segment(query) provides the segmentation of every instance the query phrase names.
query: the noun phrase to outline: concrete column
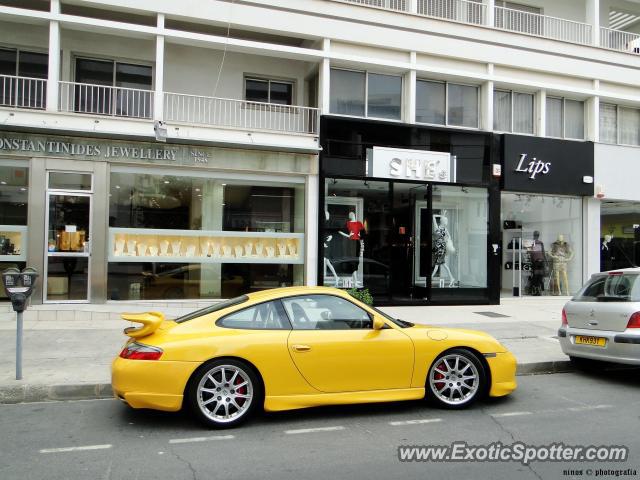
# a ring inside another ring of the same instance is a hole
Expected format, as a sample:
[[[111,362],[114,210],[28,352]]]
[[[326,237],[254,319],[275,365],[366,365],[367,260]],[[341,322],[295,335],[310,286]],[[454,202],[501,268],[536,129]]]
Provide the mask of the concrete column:
[[[484,21],[486,26],[493,27],[495,22],[495,0],[484,0],[483,3],[485,6],[486,11],[485,12],[485,16]]]
[[[600,244],[601,224],[600,209],[601,203],[598,199],[591,197],[584,197],[583,204],[583,282],[587,280],[592,274],[600,271]]]
[[[156,36],[156,53],[154,77],[154,120],[163,120],[164,114],[164,58],[165,36],[160,34]],[[165,16],[161,13],[157,15],[157,28],[163,31],[165,22]]]
[[[59,106],[59,92],[60,70],[61,53],[60,46],[60,26],[58,20],[52,20],[49,24],[49,39],[48,62],[48,76],[46,94],[47,92],[46,111],[57,111]],[[59,0],[51,0],[50,7],[51,14],[60,14],[60,4]]]
[[[590,98],[586,102],[586,139],[590,141],[597,142],[599,141],[599,104],[600,106],[599,96],[595,96]]]
[[[405,122],[412,124],[416,122],[416,88],[417,74],[415,68],[413,68],[404,74],[404,83],[403,87],[404,92],[403,99],[403,117]],[[416,63],[416,52],[410,52],[410,62],[413,67]]]
[[[536,96],[536,129],[535,134],[540,137],[546,137],[546,90],[540,90]]]
[[[592,26],[592,44],[596,46],[600,46],[600,0],[586,0],[586,22]]]
[[[317,270],[319,249],[318,238],[319,232],[318,228],[319,202],[319,176],[315,174],[307,177],[306,185],[305,234],[306,243],[305,248],[305,274],[307,286],[317,286],[318,268]]]
[[[494,81],[486,81],[481,86],[480,92],[481,96],[480,102],[481,114],[480,128],[487,131],[493,131],[493,115],[494,117],[493,108],[494,86]]]
[[[407,11],[410,13],[417,14],[418,12],[418,0],[408,0],[407,4]]]
[[[321,114],[326,114],[330,113],[330,58],[325,58],[321,60],[319,67],[318,96],[319,94],[318,105],[321,111]],[[330,50],[330,39],[323,39],[323,50],[327,55]]]

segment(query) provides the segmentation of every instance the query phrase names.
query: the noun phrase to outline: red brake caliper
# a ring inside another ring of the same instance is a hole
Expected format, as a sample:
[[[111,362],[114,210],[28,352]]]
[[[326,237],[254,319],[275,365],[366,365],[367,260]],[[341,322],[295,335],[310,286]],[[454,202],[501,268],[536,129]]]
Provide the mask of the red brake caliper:
[[[246,390],[246,385],[236,389],[236,392],[243,395],[246,394],[247,388]],[[242,377],[238,376],[235,382],[235,386],[236,385],[243,383]],[[246,400],[245,398],[241,398],[236,401],[240,404],[241,400],[243,404]]]
[[[438,371],[436,371],[434,375],[434,379],[435,379],[434,383],[439,384],[443,384],[443,389],[445,385],[446,387],[446,381],[442,380],[446,377],[443,374]],[[446,370],[446,365],[445,367],[444,362],[443,362],[438,365],[434,368],[442,370]]]

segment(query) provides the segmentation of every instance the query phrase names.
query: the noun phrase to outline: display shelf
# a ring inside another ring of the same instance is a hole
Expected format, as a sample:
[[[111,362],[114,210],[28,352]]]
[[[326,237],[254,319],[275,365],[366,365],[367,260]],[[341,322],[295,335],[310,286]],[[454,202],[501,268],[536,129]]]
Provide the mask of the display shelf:
[[[27,227],[25,226],[7,225],[0,225],[0,262],[26,262],[27,257],[26,252],[26,241]]]
[[[140,229],[121,228],[109,228],[109,262],[199,263],[256,263],[279,264],[304,264],[304,234],[300,233],[221,231]]]

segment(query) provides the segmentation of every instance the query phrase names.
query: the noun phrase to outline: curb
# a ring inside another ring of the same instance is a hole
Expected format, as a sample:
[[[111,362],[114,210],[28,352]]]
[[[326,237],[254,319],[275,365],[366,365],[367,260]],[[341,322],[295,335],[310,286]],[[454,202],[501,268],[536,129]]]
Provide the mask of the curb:
[[[113,398],[113,392],[110,383],[101,383],[97,384],[73,384],[51,385],[30,385],[30,384],[11,386],[0,386],[0,404],[8,404],[27,403],[47,401],[82,400],[96,399]]]
[[[72,384],[50,385],[32,385],[0,386],[0,404],[9,404],[28,403],[48,401],[87,400],[113,398],[113,392],[110,383],[98,383],[96,384]],[[516,375],[520,376],[569,372],[575,369],[567,359],[561,361],[539,362],[522,364],[518,364]]]

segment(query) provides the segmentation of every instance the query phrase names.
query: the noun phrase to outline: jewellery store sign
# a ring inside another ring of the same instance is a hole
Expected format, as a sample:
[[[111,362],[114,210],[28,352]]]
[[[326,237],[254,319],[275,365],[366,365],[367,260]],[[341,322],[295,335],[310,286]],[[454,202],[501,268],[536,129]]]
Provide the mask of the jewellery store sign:
[[[180,165],[207,165],[213,157],[213,148],[207,148],[200,149],[187,146],[161,146],[151,143],[134,143],[113,141],[109,142],[78,138],[33,136],[21,134],[0,135],[0,153],[10,154],[29,157],[58,157],[85,160],[156,163]]]
[[[504,135],[503,167],[503,189],[508,191],[585,196],[591,196],[594,192],[593,180],[594,172],[594,147],[592,142],[585,142],[512,135]]]
[[[428,182],[439,182],[446,183],[455,182],[455,157],[448,153],[442,152],[382,147],[375,147],[367,151],[367,176],[381,178],[385,178],[401,180],[412,180]]]

